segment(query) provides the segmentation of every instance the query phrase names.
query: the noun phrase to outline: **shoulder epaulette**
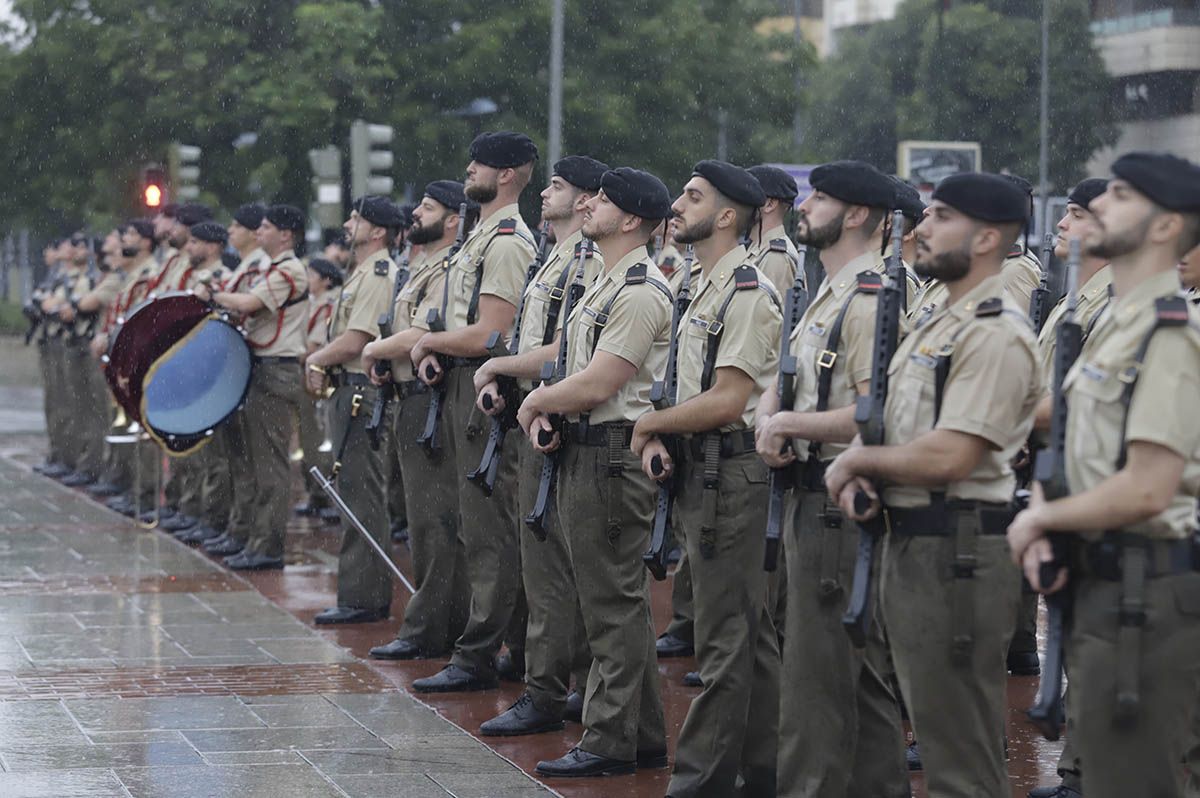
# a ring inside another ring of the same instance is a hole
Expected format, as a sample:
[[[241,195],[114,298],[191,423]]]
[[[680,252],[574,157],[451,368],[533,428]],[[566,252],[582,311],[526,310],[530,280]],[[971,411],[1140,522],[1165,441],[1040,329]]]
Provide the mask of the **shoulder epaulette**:
[[[759,287],[758,272],[752,265],[744,264],[735,269],[733,275],[735,286],[735,290],[739,290],[755,289]]]
[[[776,252],[787,253],[787,240],[782,238],[770,240],[768,247],[769,251]]]
[[[992,317],[1000,315],[1003,311],[1003,300],[999,297],[991,297],[980,302],[975,309],[975,316],[978,318]]]
[[[882,277],[879,273],[871,270],[866,270],[856,275],[857,283],[857,291],[861,293],[873,294],[879,292],[883,287]]]
[[[386,276],[388,275],[390,263],[387,259],[379,259],[374,264],[374,273],[378,276]]]
[[[517,233],[517,220],[512,218],[504,219],[499,222],[496,232],[496,235],[511,235]]]
[[[1018,257],[1022,255],[1025,251],[1023,246],[1018,242],[1008,253],[1006,256],[1008,258]]]
[[[648,268],[645,263],[637,263],[627,271],[624,281],[626,285],[639,284],[647,281]]]
[[[1189,320],[1186,300],[1180,296],[1161,297],[1155,301],[1155,313],[1158,326],[1185,326]]]

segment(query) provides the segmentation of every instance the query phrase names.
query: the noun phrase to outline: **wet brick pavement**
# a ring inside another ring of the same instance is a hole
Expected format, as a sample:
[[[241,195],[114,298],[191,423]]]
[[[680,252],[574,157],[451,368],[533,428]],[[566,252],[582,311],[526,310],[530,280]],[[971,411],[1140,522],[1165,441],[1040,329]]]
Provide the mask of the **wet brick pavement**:
[[[73,796],[390,796],[526,796],[554,794],[528,776],[539,759],[558,757],[578,741],[580,726],[533,737],[479,740],[467,734],[518,698],[520,685],[504,683],[496,692],[412,697],[405,691],[412,679],[435,673],[444,661],[375,662],[365,658],[368,648],[395,637],[407,597],[397,585],[390,621],[317,630],[311,617],[334,601],[338,530],[320,523],[297,519],[289,525],[285,571],[235,575],[161,533],[143,531],[85,497],[31,473],[29,466],[40,459],[45,441],[22,420],[7,429],[0,413],[0,768],[0,796]],[[1013,798],[1038,784],[1052,784],[1059,746],[1037,738],[1022,716],[1036,689],[1036,678],[1010,678],[1008,740]],[[599,780],[552,780],[550,788],[570,798],[664,795],[668,771],[640,771],[637,775]],[[691,659],[671,659],[658,663],[672,748],[694,690],[679,685]],[[654,615],[659,629],[669,620],[669,581],[653,585]],[[394,560],[411,574],[407,548],[397,545]],[[913,777],[914,796],[925,795],[920,774]]]

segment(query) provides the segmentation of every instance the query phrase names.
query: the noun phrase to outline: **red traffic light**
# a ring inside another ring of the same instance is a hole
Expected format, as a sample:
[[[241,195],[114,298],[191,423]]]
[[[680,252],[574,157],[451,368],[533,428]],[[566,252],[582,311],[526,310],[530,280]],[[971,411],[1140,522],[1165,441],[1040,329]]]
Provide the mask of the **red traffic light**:
[[[158,166],[148,166],[142,171],[141,190],[141,197],[144,207],[149,210],[160,210],[166,198],[166,171]]]
[[[143,196],[144,202],[147,207],[155,209],[161,207],[162,201],[162,190],[160,186],[154,184],[150,184],[144,187]]]

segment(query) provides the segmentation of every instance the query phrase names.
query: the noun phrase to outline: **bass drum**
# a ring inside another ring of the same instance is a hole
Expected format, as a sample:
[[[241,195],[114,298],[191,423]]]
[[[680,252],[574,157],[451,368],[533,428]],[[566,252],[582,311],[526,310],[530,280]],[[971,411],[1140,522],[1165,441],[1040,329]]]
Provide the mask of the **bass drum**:
[[[114,397],[130,419],[138,421],[169,454],[180,456],[193,452],[209,440],[214,430],[234,413],[244,401],[251,377],[252,361],[250,349],[240,332],[216,313],[211,305],[189,292],[173,292],[150,296],[130,313],[114,331],[105,363],[105,375]]]

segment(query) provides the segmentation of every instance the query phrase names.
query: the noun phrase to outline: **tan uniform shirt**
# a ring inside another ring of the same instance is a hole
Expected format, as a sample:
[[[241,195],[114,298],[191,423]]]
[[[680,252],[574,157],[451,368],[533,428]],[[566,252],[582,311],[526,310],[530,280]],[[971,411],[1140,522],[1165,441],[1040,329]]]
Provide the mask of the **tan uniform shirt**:
[[[989,444],[979,463],[965,480],[944,486],[947,498],[1003,503],[1010,501],[1016,484],[1010,463],[1027,438],[1032,427],[1034,409],[1044,390],[1034,337],[1021,308],[1005,293],[1003,278],[999,274],[984,280],[956,303],[936,310],[926,323],[912,331],[900,345],[889,367],[889,392],[885,409],[885,444],[900,445],[911,441],[935,428],[977,435]],[[900,507],[926,506],[931,502],[929,489],[888,484],[883,494],[886,505]],[[935,424],[935,371],[940,355],[952,355],[940,412]],[[984,317],[975,315],[979,304],[993,298],[1002,298],[1004,312]]]
[[[187,288],[193,270],[188,255],[184,251],[171,248],[165,251],[165,256],[155,289],[156,293],[162,293],[170,291],[181,291]]]
[[[154,288],[155,280],[161,268],[152,255],[136,266],[129,272],[120,296],[115,304],[116,322],[121,323],[131,310],[144,300]]]
[[[1108,302],[1108,291],[1111,284],[1111,268],[1106,265],[1096,272],[1078,291],[1078,300],[1075,319],[1086,336],[1093,321]],[[1066,310],[1066,299],[1064,295],[1051,310],[1047,316],[1038,340],[1041,364],[1048,393],[1052,390],[1054,362],[1057,341],[1055,332]]]
[[[386,312],[391,301],[397,265],[391,259],[386,249],[380,249],[355,266],[343,287],[335,309],[328,340],[333,340],[350,329],[366,333],[372,340],[379,335],[378,320]],[[360,357],[340,365],[346,372],[365,374]]]
[[[69,302],[74,301],[76,302],[91,291],[93,287],[92,279],[86,268],[78,268],[72,270],[68,279],[62,287],[61,298]],[[83,336],[89,323],[89,319],[78,314],[72,323],[62,323],[65,332],[75,336]]]
[[[101,332],[107,332],[115,322],[117,304],[129,277],[128,273],[119,269],[115,269],[105,275],[98,285],[93,289],[92,294],[100,303],[99,317],[101,322],[96,329]]]
[[[256,357],[299,357],[306,354],[305,338],[308,316],[308,305],[302,298],[307,287],[307,274],[304,266],[289,249],[275,257],[267,268],[261,271],[251,283],[248,292],[263,302],[264,307],[248,317],[244,323],[247,341]]]
[[[748,256],[755,266],[769,278],[781,295],[793,286],[797,269],[803,270],[798,250],[782,226],[777,226],[763,233],[761,243],[750,247]],[[783,251],[778,250],[779,245],[783,247]]]
[[[556,329],[561,329],[566,313],[567,294],[578,270],[580,253],[576,249],[582,245],[583,237],[581,231],[577,231],[557,244],[543,265],[526,288],[519,340],[519,354],[539,348],[554,338],[555,333],[546,329],[550,307],[556,296],[560,306]],[[593,249],[591,257],[584,261],[583,286],[590,286],[603,268],[603,259],[598,249]],[[521,380],[521,387],[527,390],[534,388],[533,381]]]
[[[1073,494],[1094,488],[1116,472],[1125,409],[1120,399],[1125,384],[1121,378],[1154,322],[1154,300],[1179,294],[1179,278],[1174,268],[1142,282],[1124,297],[1114,298],[1101,317],[1065,381],[1069,410],[1066,435],[1067,478]],[[1200,424],[1196,424],[1196,397],[1200,395],[1200,312],[1188,302],[1190,323],[1188,327],[1159,329],[1148,348],[1129,406],[1125,442],[1142,441],[1164,446],[1186,460],[1182,480],[1168,509],[1151,519],[1124,529],[1155,538],[1184,538],[1195,528],[1196,497],[1200,491]]]
[[[477,319],[468,319],[477,282],[479,286],[479,296],[495,296],[515,306],[519,303],[528,266],[535,256],[534,239],[528,227],[520,216],[518,207],[515,203],[496,210],[488,219],[480,221],[471,232],[463,246],[450,265],[449,274],[450,286],[446,325],[448,331],[462,329]]]
[[[649,394],[653,382],[664,374],[669,344],[672,304],[665,278],[654,264],[646,248],[638,247],[597,278],[581,298],[567,323],[568,347],[566,370],[568,375],[580,372],[591,362],[593,349],[618,356],[638,368],[636,375],[621,387],[615,395],[590,411],[589,418],[591,424],[619,421],[634,421],[650,408]],[[627,272],[640,263],[646,265],[647,282],[625,286]],[[607,324],[597,331],[597,318],[615,294]]]
[[[733,295],[722,319],[723,329],[716,356],[712,381],[716,381],[716,368],[735,367],[755,381],[755,387],[739,420],[721,428],[721,432],[753,428],[758,401],[775,376],[778,368],[782,315],[778,294],[765,275],[756,268],[755,275],[759,288],[736,290],[734,275],[739,266],[753,263],[745,247],[737,246],[718,261],[701,281],[686,312],[680,322],[678,353],[678,402],[683,402],[701,393],[704,363],[708,354],[709,326],[716,321],[722,305]]]
[[[260,270],[268,265],[271,260],[262,248],[256,248],[244,256],[232,273],[226,277],[223,290],[230,292],[238,292],[247,290],[249,285]]]
[[[431,253],[424,251],[410,265],[411,278],[397,297],[394,332],[399,332],[413,328],[428,330],[427,316],[430,310],[436,309],[440,311],[450,246]],[[393,368],[393,376],[396,381],[404,382],[416,379],[411,367]]]
[[[329,335],[329,327],[338,294],[337,290],[331,288],[319,297],[310,296],[308,302],[308,319],[306,325],[306,343],[307,351],[314,351],[328,343]]]
[[[857,385],[869,379],[872,365],[875,321],[878,300],[877,295],[853,293],[858,285],[857,276],[861,271],[878,271],[878,259],[871,253],[865,253],[846,264],[832,279],[826,277],[818,288],[802,318],[793,331],[789,342],[790,350],[797,358],[794,411],[811,413],[817,409],[818,381],[821,371],[822,353],[827,349],[831,329],[842,309],[849,302],[843,322],[840,340],[834,352],[827,411],[854,404],[858,395]],[[823,443],[821,447],[821,460],[831,459],[846,448],[845,444]],[[801,461],[808,458],[808,441],[795,439],[792,447]]]

